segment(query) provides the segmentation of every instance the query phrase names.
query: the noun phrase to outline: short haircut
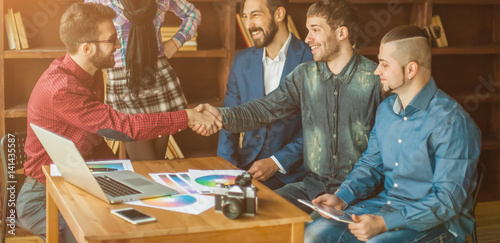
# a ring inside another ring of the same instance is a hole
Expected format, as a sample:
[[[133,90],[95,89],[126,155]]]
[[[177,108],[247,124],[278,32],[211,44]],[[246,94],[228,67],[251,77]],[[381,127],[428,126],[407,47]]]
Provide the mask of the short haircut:
[[[110,20],[112,21],[117,15],[114,10],[104,5],[93,3],[74,3],[66,10],[62,16],[60,24],[60,37],[67,49],[68,53],[75,54],[78,50],[79,43],[96,40],[99,35],[98,24],[103,21]]]
[[[286,10],[285,11],[284,21],[287,25],[288,21],[288,12],[289,0],[266,0],[267,4],[266,5],[271,15],[273,15],[276,10],[280,7],[282,7]],[[244,5],[247,0],[243,0],[241,4],[241,11],[240,15],[243,11]]]
[[[394,43],[396,46],[397,52],[393,53],[395,54],[394,58],[403,66],[413,61],[417,63],[421,66],[431,70],[432,49],[431,44],[432,39],[439,38],[440,34],[440,28],[437,26],[431,26],[423,28],[415,26],[406,25],[404,26],[396,27],[384,35],[381,41],[381,44]]]
[[[359,23],[360,22],[358,13],[356,9],[349,1],[345,0],[321,0],[315,3],[308,8],[307,16],[308,18],[313,17],[320,17],[325,18],[328,24],[333,31],[339,27],[343,26],[347,27],[349,34],[349,40],[351,45],[355,45],[357,40],[357,31]]]

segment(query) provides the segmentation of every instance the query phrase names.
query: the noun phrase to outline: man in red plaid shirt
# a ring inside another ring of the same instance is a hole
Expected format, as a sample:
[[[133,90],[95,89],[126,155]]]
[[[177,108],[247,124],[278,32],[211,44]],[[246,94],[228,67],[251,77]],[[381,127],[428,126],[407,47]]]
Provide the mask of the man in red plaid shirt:
[[[117,112],[104,103],[104,83],[100,69],[113,67],[115,63],[113,54],[120,44],[117,38],[117,32],[112,21],[117,15],[112,9],[99,4],[77,3],[69,7],[62,17],[60,27],[60,36],[67,49],[67,54],[54,60],[35,85],[28,103],[28,124],[35,124],[72,140],[82,155],[87,160],[116,158],[102,136],[112,139],[126,141],[133,141],[157,138],[170,135],[196,124],[204,124],[209,131],[201,135],[209,135],[218,131],[221,127],[220,121],[210,113],[200,113],[190,109],[167,113],[158,113],[129,115]],[[50,164],[50,158],[29,125],[25,149],[28,160],[23,167],[27,178],[19,194],[17,205],[18,218],[22,224],[36,233],[45,234],[46,211],[45,206],[45,178],[41,166]],[[61,216],[60,218],[60,233],[62,242],[71,242],[75,240]]]

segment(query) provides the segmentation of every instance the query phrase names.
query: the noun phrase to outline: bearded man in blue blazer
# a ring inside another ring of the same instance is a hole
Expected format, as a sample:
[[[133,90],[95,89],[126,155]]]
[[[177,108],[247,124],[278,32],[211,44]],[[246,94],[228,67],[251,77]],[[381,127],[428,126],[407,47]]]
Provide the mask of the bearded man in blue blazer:
[[[295,67],[301,63],[313,60],[313,56],[308,45],[291,34],[287,26],[287,18],[288,0],[242,0],[242,18],[248,28],[254,42],[255,46],[236,53],[229,75],[223,107],[233,107],[266,95],[278,87],[283,80]],[[303,165],[301,116],[299,112],[274,122],[267,126],[260,129],[244,133],[241,149],[239,143],[240,134],[221,130],[218,147],[218,155],[240,168],[248,171],[253,177],[272,189],[277,189],[291,182],[301,181],[306,173]]]

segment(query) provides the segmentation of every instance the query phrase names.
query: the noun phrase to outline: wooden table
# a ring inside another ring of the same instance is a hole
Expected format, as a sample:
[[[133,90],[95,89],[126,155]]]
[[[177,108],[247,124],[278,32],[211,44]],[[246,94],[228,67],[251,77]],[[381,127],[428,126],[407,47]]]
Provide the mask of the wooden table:
[[[253,184],[259,188],[258,195],[258,214],[254,216],[244,216],[240,219],[234,220],[227,219],[222,213],[216,212],[212,208],[198,215],[194,215],[146,207],[119,204],[111,205],[66,182],[62,177],[50,177],[50,167],[44,166],[43,170],[47,178],[47,239],[49,243],[58,242],[58,212],[60,211],[78,242],[113,242],[118,239],[122,242],[200,242],[303,242],[304,232],[304,223],[310,220],[309,215],[305,213],[254,179]],[[185,172],[189,169],[236,169],[233,165],[219,157],[172,160],[133,162],[134,170],[138,173],[149,177],[148,172]],[[131,206],[156,218],[158,222],[135,226],[111,214],[109,210]]]

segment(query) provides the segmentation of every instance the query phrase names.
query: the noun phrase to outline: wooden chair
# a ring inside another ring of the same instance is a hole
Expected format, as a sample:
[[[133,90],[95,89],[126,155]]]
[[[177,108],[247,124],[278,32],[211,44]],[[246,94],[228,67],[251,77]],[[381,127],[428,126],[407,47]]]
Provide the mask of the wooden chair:
[[[473,193],[473,202],[472,215],[475,219],[475,209],[477,202],[477,200],[482,182],[484,177],[484,172],[485,174],[486,169],[485,165],[482,163],[478,163],[477,169],[478,173],[478,179],[476,187]],[[472,239],[473,243],[477,243],[478,242],[477,239],[476,222],[474,220],[474,223],[472,235]]]
[[[15,185],[15,199],[20,190],[17,186],[22,186],[22,182],[16,185],[17,179],[25,179],[23,166],[27,159],[24,150],[24,146],[26,138],[26,132],[19,132],[15,133],[10,133],[5,135],[0,141],[1,149],[0,149],[3,168],[3,175],[5,180],[4,189],[2,219],[1,230],[1,243],[4,243],[6,238],[7,215],[11,213],[8,209],[8,200],[10,197],[10,191],[6,189],[11,185]],[[45,242],[45,237],[41,235],[32,232],[21,225],[17,218],[17,214],[15,214],[15,225],[34,235],[40,237]]]

